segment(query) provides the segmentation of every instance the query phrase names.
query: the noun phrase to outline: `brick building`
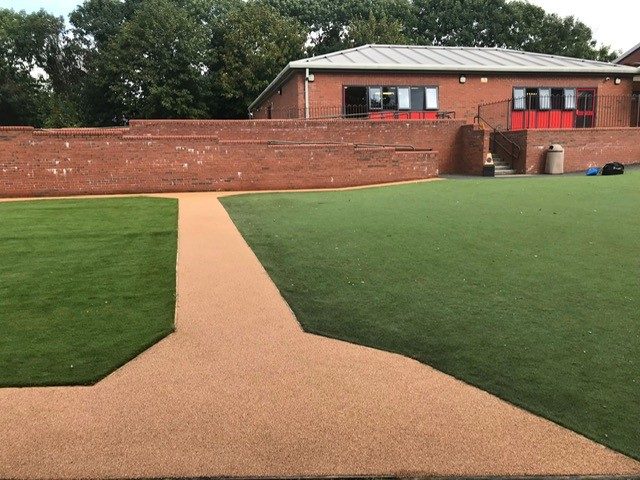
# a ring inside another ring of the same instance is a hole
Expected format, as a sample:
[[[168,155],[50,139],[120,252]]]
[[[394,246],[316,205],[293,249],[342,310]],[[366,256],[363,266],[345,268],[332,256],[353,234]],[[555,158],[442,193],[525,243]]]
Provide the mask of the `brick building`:
[[[640,67],[640,43],[639,43],[616,59],[614,63],[618,64],[631,66]]]
[[[615,61],[616,64],[627,65],[627,66],[638,67],[638,72],[634,78],[633,91],[636,96],[640,97],[640,43],[635,46],[626,52],[617,59]]]
[[[640,73],[637,66],[601,62],[557,56],[493,48],[415,46],[390,45],[366,45],[364,46],[291,62],[280,73],[250,106],[250,114],[256,118],[316,118],[345,116],[374,119],[433,119],[442,118],[473,119],[479,114],[493,126],[508,130],[536,128],[623,127],[633,125],[633,81]]]

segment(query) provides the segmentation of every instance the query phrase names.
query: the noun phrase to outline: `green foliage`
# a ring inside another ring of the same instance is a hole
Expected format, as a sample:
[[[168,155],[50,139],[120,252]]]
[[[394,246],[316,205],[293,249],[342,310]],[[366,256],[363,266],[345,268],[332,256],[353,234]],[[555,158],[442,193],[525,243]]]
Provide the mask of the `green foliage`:
[[[404,26],[399,20],[393,19],[383,16],[377,18],[371,13],[368,18],[354,20],[350,23],[345,38],[346,47],[355,47],[367,44],[407,44],[411,42],[404,32]]]
[[[205,70],[205,31],[195,20],[170,0],[147,0],[137,9],[98,55],[94,62],[96,75],[114,115],[129,118],[195,118],[208,116],[203,97],[203,82]]]
[[[572,17],[563,18],[523,1],[489,0],[221,0],[86,0],[69,15],[71,27],[67,32],[63,21],[43,11],[31,14],[0,8],[0,122],[7,124],[25,123],[38,126],[77,125],[114,125],[124,118],[245,117],[247,106],[289,61],[369,43],[447,45],[502,47],[609,61],[617,55],[607,47],[597,45],[589,28]]]
[[[0,387],[15,386],[86,384],[94,383],[160,339],[173,331],[175,298],[175,268],[177,241],[177,201],[169,199],[147,198],[104,199],[7,202],[0,204],[0,214],[3,220],[0,226],[0,314]]]
[[[224,28],[221,33],[221,43],[216,60],[214,80],[215,90],[223,101],[223,108],[218,110],[219,117],[239,117],[246,116],[248,105],[271,81],[288,62],[304,55],[305,32],[302,26],[295,21],[279,14],[274,8],[259,2],[240,2],[231,9],[225,17],[225,25],[233,25],[233,28]]]
[[[95,49],[99,50],[107,44],[111,38],[117,35],[126,19],[127,7],[127,3],[119,0],[87,0],[70,13],[69,18],[74,27],[74,34],[79,38],[83,40],[88,49],[95,45]]]
[[[426,363],[640,460],[640,301],[638,280],[640,221],[636,211],[640,196],[640,172],[632,171],[622,177],[592,177],[534,178],[515,181],[446,181],[350,191],[245,195],[222,198],[222,202],[307,331],[403,354]]]
[[[11,125],[19,124],[41,126],[47,121],[47,106],[49,98],[48,84],[43,78],[46,74],[46,68],[54,59],[61,40],[60,36],[63,29],[63,21],[42,11],[30,14],[0,8],[0,124]]]

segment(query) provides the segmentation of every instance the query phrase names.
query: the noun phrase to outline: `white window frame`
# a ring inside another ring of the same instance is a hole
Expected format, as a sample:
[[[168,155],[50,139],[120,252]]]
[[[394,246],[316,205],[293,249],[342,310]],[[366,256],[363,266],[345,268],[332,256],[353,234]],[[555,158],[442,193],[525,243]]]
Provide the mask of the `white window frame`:
[[[439,110],[439,86],[426,86],[425,89],[425,110],[430,111]],[[430,105],[430,100],[434,101]],[[433,97],[434,91],[435,93],[435,97]],[[430,99],[430,92],[432,96]]]
[[[398,110],[411,110],[411,87],[401,86],[397,86],[397,106]],[[404,99],[407,102],[403,102]]]
[[[543,87],[538,89],[539,107],[539,111],[546,111],[551,110],[552,105],[551,98],[551,88],[547,87]]]
[[[526,87],[513,87],[513,105],[512,107],[514,111],[522,111],[526,110]]]
[[[576,110],[577,106],[577,88],[563,88],[564,102],[564,110]]]

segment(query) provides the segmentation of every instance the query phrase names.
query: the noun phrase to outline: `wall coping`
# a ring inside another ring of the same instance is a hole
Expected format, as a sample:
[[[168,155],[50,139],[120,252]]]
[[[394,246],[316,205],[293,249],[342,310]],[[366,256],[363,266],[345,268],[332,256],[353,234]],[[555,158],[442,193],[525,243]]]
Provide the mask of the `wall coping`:
[[[28,126],[0,126],[0,131],[31,131],[35,130],[34,127]]]
[[[559,129],[525,129],[517,130],[501,131],[501,133],[506,134],[538,133],[547,133],[551,132],[556,133],[584,133],[604,131],[625,131],[640,132],[640,127],[595,127],[593,128],[581,128]]]
[[[200,125],[233,124],[259,125],[270,124],[274,125],[303,124],[342,123],[351,125],[376,124],[420,123],[429,124],[468,124],[467,119],[408,119],[404,120],[398,119],[386,119],[378,120],[356,119],[333,118],[317,119],[301,119],[298,118],[294,119],[174,119],[148,119],[130,120],[129,125],[131,127],[173,124],[188,125]]]

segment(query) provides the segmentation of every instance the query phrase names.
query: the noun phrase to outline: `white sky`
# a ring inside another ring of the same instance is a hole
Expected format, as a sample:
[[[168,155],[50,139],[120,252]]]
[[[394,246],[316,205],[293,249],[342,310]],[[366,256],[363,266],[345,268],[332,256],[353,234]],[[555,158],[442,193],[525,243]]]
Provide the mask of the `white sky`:
[[[549,12],[565,16],[573,15],[585,23],[593,30],[595,39],[600,43],[611,46],[613,49],[626,51],[640,43],[640,0],[607,0],[603,1],[587,0],[529,0],[530,3],[540,6]]]
[[[640,16],[640,0],[528,0],[534,4],[538,5],[550,12],[557,13],[563,16],[574,15],[592,28],[595,38],[601,43],[608,45],[617,50],[626,51],[640,42],[640,30],[638,20]],[[83,2],[79,0],[0,0],[0,7],[31,11],[43,8],[57,15],[66,15],[77,5]]]

